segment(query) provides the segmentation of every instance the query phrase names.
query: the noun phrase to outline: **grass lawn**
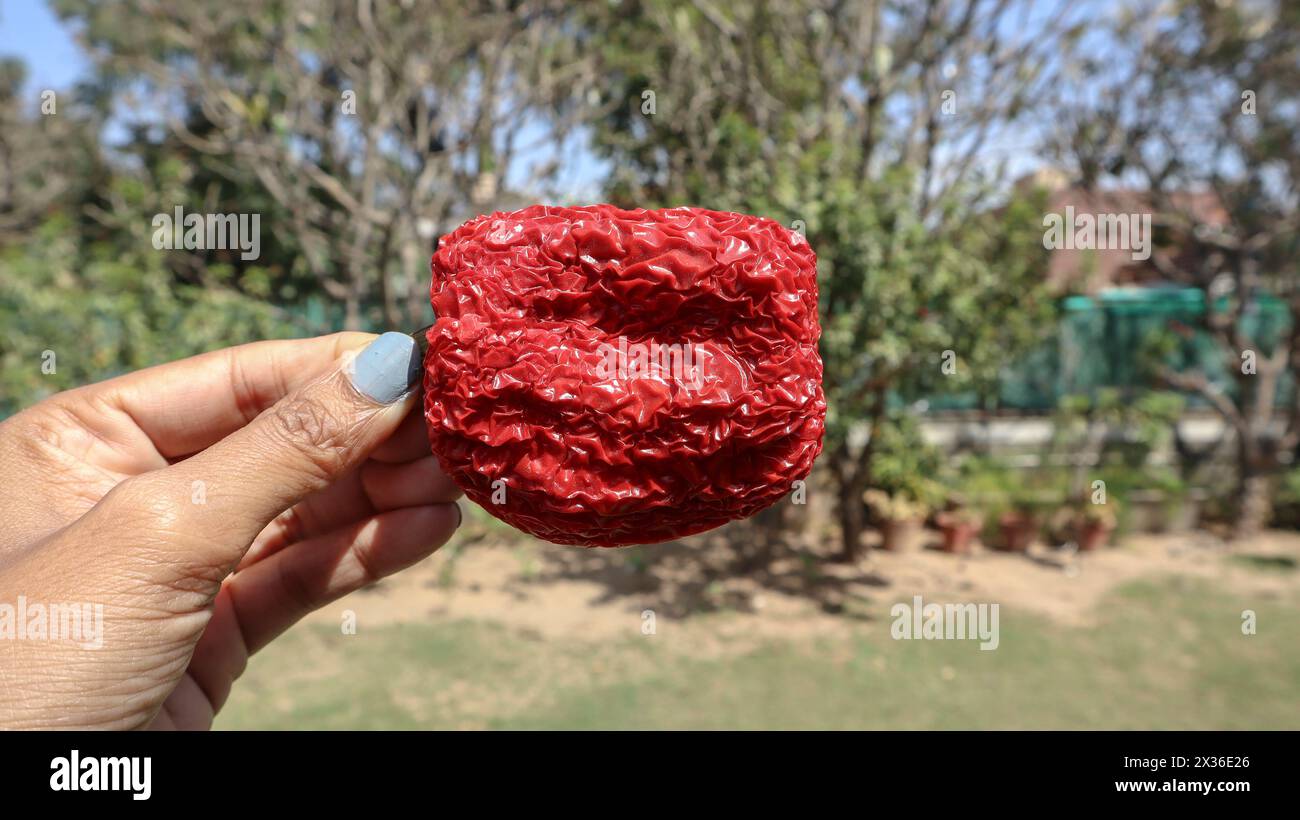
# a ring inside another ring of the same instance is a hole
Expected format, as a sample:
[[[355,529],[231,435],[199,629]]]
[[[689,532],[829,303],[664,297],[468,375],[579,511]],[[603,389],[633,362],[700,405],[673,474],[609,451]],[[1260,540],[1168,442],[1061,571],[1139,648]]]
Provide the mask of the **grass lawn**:
[[[1124,586],[1106,599],[1093,627],[1070,627],[1002,608],[1000,648],[981,652],[976,641],[893,641],[889,634],[888,603],[882,600],[844,637],[761,643],[744,651],[704,650],[688,636],[706,634],[723,614],[696,616],[680,629],[662,626],[655,636],[636,635],[602,643],[544,640],[487,623],[443,622],[382,626],[347,636],[324,626],[299,627],[254,660],[217,721],[217,728],[742,728],[1158,728],[1300,728],[1300,600],[1223,594],[1204,582],[1178,577]],[[1243,636],[1241,614],[1247,608],[1258,613],[1258,635]]]

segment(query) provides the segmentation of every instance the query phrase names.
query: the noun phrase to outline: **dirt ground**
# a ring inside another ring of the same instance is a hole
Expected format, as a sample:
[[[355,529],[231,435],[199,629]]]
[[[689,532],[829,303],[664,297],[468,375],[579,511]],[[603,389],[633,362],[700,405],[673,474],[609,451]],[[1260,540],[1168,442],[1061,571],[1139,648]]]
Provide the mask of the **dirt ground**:
[[[759,572],[739,572],[726,563],[732,558],[718,535],[699,536],[667,544],[618,550],[589,550],[545,544],[471,519],[453,541],[432,558],[374,587],[355,594],[311,616],[313,622],[338,624],[347,610],[355,614],[358,624],[375,625],[443,619],[495,622],[534,637],[601,640],[640,632],[651,611],[658,631],[679,628],[690,636],[693,653],[707,653],[709,642],[735,649],[772,637],[798,640],[842,634],[861,621],[883,618],[892,604],[922,594],[927,602],[987,602],[1041,614],[1066,625],[1086,625],[1096,620],[1098,602],[1115,587],[1140,578],[1179,575],[1203,578],[1239,591],[1286,598],[1300,591],[1300,533],[1270,531],[1246,543],[1228,544],[1205,532],[1129,536],[1121,544],[1083,555],[1037,545],[1022,555],[976,549],[970,556],[956,557],[929,549],[899,554],[873,550],[856,566],[834,562],[815,550],[803,549],[783,555]],[[736,615],[702,629],[691,629],[691,615],[722,610]]]

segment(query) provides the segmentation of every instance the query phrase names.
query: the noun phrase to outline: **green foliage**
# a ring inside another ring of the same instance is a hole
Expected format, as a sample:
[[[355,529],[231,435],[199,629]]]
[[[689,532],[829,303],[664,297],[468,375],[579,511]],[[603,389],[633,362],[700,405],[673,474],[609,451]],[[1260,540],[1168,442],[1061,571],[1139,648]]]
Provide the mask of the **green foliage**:
[[[615,169],[606,189],[614,201],[644,206],[701,205],[769,216],[787,226],[800,224],[818,257],[829,445],[832,454],[885,393],[907,402],[942,391],[989,390],[1003,370],[1051,327],[1055,308],[1043,285],[1046,255],[1041,239],[1042,198],[1032,194],[1012,197],[999,208],[974,204],[985,191],[975,184],[955,186],[930,203],[920,160],[891,162],[872,168],[865,146],[845,137],[854,113],[837,107],[852,93],[828,85],[814,42],[787,31],[817,20],[828,25],[824,10],[793,4],[759,4],[728,9],[727,17],[745,31],[743,66],[756,78],[732,77],[697,96],[689,91],[700,79],[688,75],[717,67],[719,51],[730,56],[735,45],[717,32],[718,21],[693,4],[671,0],[655,0],[599,18],[609,28],[600,45],[610,84],[604,92],[611,112],[595,124],[594,143]],[[639,105],[645,90],[655,91],[657,113],[646,117]],[[953,373],[941,370],[946,350],[956,359]],[[887,48],[872,55],[879,64]]]
[[[140,244],[135,252],[102,243],[82,246],[64,217],[48,219],[24,244],[0,249],[0,324],[7,328],[0,340],[0,416],[7,415],[53,393],[129,371],[232,344],[266,338],[301,335],[302,330],[281,311],[257,299],[229,289],[176,283],[165,265],[165,253]]]
[[[873,448],[872,471],[870,481],[872,488],[892,498],[914,503],[929,509],[936,509],[942,502],[944,493],[941,485],[936,479],[942,467],[943,459],[942,453],[923,439],[917,419],[910,414],[898,414],[879,427],[878,439]]]
[[[1300,529],[1300,467],[1293,467],[1285,472],[1280,476],[1275,488],[1272,503],[1273,518],[1272,525],[1294,529]]]
[[[59,93],[58,117],[39,117],[14,96],[15,63],[0,65],[1,152],[17,161],[13,202],[0,200],[0,284],[0,418],[56,392],[196,353],[259,339],[309,335],[338,328],[341,311],[309,270],[291,231],[277,229],[293,219],[260,184],[252,167],[236,158],[204,155],[164,128],[143,124],[126,125],[124,138],[110,149],[101,142],[113,94],[125,80],[106,66],[73,94]],[[247,262],[232,250],[158,250],[153,247],[153,216],[180,208],[186,213],[256,213],[261,217],[260,257]],[[120,54],[159,48],[149,35],[154,29],[134,21],[124,30],[122,16],[106,15],[84,3],[66,2],[60,10],[89,14],[87,25]],[[181,107],[182,117],[193,135],[205,139],[213,129],[191,108]]]
[[[1279,482],[1275,498],[1278,502],[1295,505],[1300,505],[1300,466],[1287,471]]]
[[[970,456],[958,462],[956,474],[949,482],[955,496],[962,502],[987,511],[993,519],[1000,513],[1013,511],[1038,512],[1049,509],[1063,502],[1066,496],[1066,477],[1063,471],[1048,468],[1026,469],[1016,467],[1006,460],[985,456]]]
[[[842,438],[855,421],[865,415],[882,386],[904,401],[949,391],[989,390],[1003,370],[1016,364],[1017,356],[1050,328],[1055,308],[1041,285],[1045,259],[1031,204],[1016,201],[1002,211],[974,215],[960,224],[931,226],[920,222],[910,198],[911,176],[901,170],[875,187],[844,186],[813,207],[808,234],[821,263],[823,323],[822,351],[832,412],[827,425],[833,439]]]
[[[893,495],[878,489],[868,489],[863,496],[864,502],[882,519],[888,521],[908,521],[924,519],[932,508],[926,504],[904,495]]]
[[[1075,394],[1062,397],[1053,418],[1053,436],[1049,454],[1084,456],[1092,453],[1101,467],[1117,466],[1129,475],[1137,475],[1146,469],[1152,453],[1168,449],[1171,445],[1175,425],[1186,405],[1186,398],[1176,393],[1165,391],[1144,391],[1134,399],[1113,388],[1104,388],[1091,395]]]

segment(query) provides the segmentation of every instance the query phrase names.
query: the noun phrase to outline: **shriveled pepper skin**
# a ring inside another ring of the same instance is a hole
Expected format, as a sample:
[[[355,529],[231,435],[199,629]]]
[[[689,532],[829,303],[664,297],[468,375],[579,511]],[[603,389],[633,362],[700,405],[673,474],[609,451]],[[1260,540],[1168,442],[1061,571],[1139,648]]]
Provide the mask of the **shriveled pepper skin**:
[[[431,445],[443,468],[484,510],[522,530],[554,543],[604,547],[658,542],[702,531],[755,513],[788,495],[794,482],[806,477],[822,447],[826,406],[821,384],[815,253],[802,236],[769,219],[693,208],[630,210],[598,205],[574,208],[539,206],[474,218],[441,239],[432,260],[431,300],[438,320],[427,332],[425,412]],[[657,367],[635,357],[646,350]]]

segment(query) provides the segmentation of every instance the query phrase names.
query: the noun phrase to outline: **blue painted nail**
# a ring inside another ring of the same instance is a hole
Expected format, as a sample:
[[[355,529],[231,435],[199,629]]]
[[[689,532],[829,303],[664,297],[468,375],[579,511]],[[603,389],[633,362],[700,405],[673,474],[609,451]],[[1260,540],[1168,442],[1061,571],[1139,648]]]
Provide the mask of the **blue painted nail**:
[[[391,404],[401,399],[422,377],[422,359],[415,339],[405,333],[388,332],[383,334],[364,349],[355,359],[350,374],[351,382],[358,391],[380,404]]]

